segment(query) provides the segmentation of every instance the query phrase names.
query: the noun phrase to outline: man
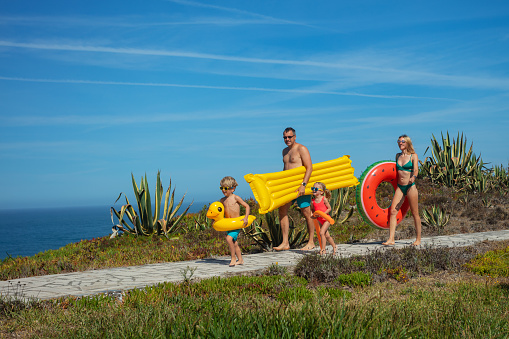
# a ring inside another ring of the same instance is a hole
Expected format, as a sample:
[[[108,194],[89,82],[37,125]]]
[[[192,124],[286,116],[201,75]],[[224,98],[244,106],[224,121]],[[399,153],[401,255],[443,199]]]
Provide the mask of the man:
[[[309,151],[305,146],[296,142],[296,134],[293,128],[289,127],[284,130],[283,135],[284,141],[287,146],[282,152],[284,166],[284,170],[288,170],[302,166],[304,166],[306,170],[302,183],[296,190],[297,194],[295,200],[279,208],[279,216],[283,239],[282,243],[273,249],[277,251],[286,250],[290,248],[288,237],[289,233],[289,226],[288,211],[292,204],[296,202],[305,218],[307,224],[309,235],[308,244],[301,249],[304,250],[310,250],[314,248],[314,225],[311,216],[311,195],[305,195],[305,189],[311,176],[312,170],[312,163]]]

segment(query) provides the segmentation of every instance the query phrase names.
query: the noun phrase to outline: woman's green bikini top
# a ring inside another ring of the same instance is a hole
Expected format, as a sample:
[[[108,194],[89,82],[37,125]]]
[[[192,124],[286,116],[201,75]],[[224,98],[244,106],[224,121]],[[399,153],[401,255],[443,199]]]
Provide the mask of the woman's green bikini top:
[[[412,156],[412,153],[409,160],[405,165],[401,166],[398,164],[398,160],[400,155],[398,155],[398,157],[396,160],[396,166],[397,170],[405,171],[410,172],[414,171],[413,170],[413,165],[411,160]]]

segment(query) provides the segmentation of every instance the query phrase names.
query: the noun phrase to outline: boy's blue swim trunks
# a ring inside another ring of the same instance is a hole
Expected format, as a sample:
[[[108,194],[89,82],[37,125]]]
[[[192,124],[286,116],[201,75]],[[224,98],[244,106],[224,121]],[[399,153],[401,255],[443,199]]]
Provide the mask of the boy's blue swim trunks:
[[[227,231],[227,235],[231,236],[235,242],[236,241],[237,241],[238,236],[241,230],[242,229],[239,229],[235,230]]]
[[[293,200],[292,203],[297,202],[298,207],[301,208],[309,207],[311,203],[311,195],[305,195],[298,197],[299,198]]]

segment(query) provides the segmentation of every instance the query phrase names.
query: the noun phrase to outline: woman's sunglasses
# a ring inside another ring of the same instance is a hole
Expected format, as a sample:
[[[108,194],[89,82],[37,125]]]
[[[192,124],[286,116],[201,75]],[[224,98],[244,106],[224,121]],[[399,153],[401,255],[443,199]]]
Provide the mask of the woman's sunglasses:
[[[222,187],[221,185],[220,190],[225,191],[226,191],[230,189],[234,187]]]
[[[323,193],[323,190],[316,187],[311,187],[311,191],[314,192],[322,191]]]
[[[398,145],[400,143],[406,143],[406,140],[402,139],[404,140],[399,140],[397,141]]]

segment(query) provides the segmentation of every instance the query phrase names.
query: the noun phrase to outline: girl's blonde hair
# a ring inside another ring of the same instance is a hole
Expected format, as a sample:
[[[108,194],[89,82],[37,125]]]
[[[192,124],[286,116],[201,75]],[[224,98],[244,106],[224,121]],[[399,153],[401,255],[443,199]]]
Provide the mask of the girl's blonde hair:
[[[238,185],[238,184],[234,178],[230,176],[227,176],[222,179],[221,178],[220,185],[223,187],[237,187]]]
[[[319,186],[323,191],[324,192],[324,196],[328,199],[332,198],[331,197],[331,192],[327,189],[325,184],[321,182],[315,182],[314,186],[315,185]]]
[[[406,143],[407,152],[411,154],[415,154],[417,152],[415,152],[411,138],[405,134],[398,136],[398,140],[403,137]]]

